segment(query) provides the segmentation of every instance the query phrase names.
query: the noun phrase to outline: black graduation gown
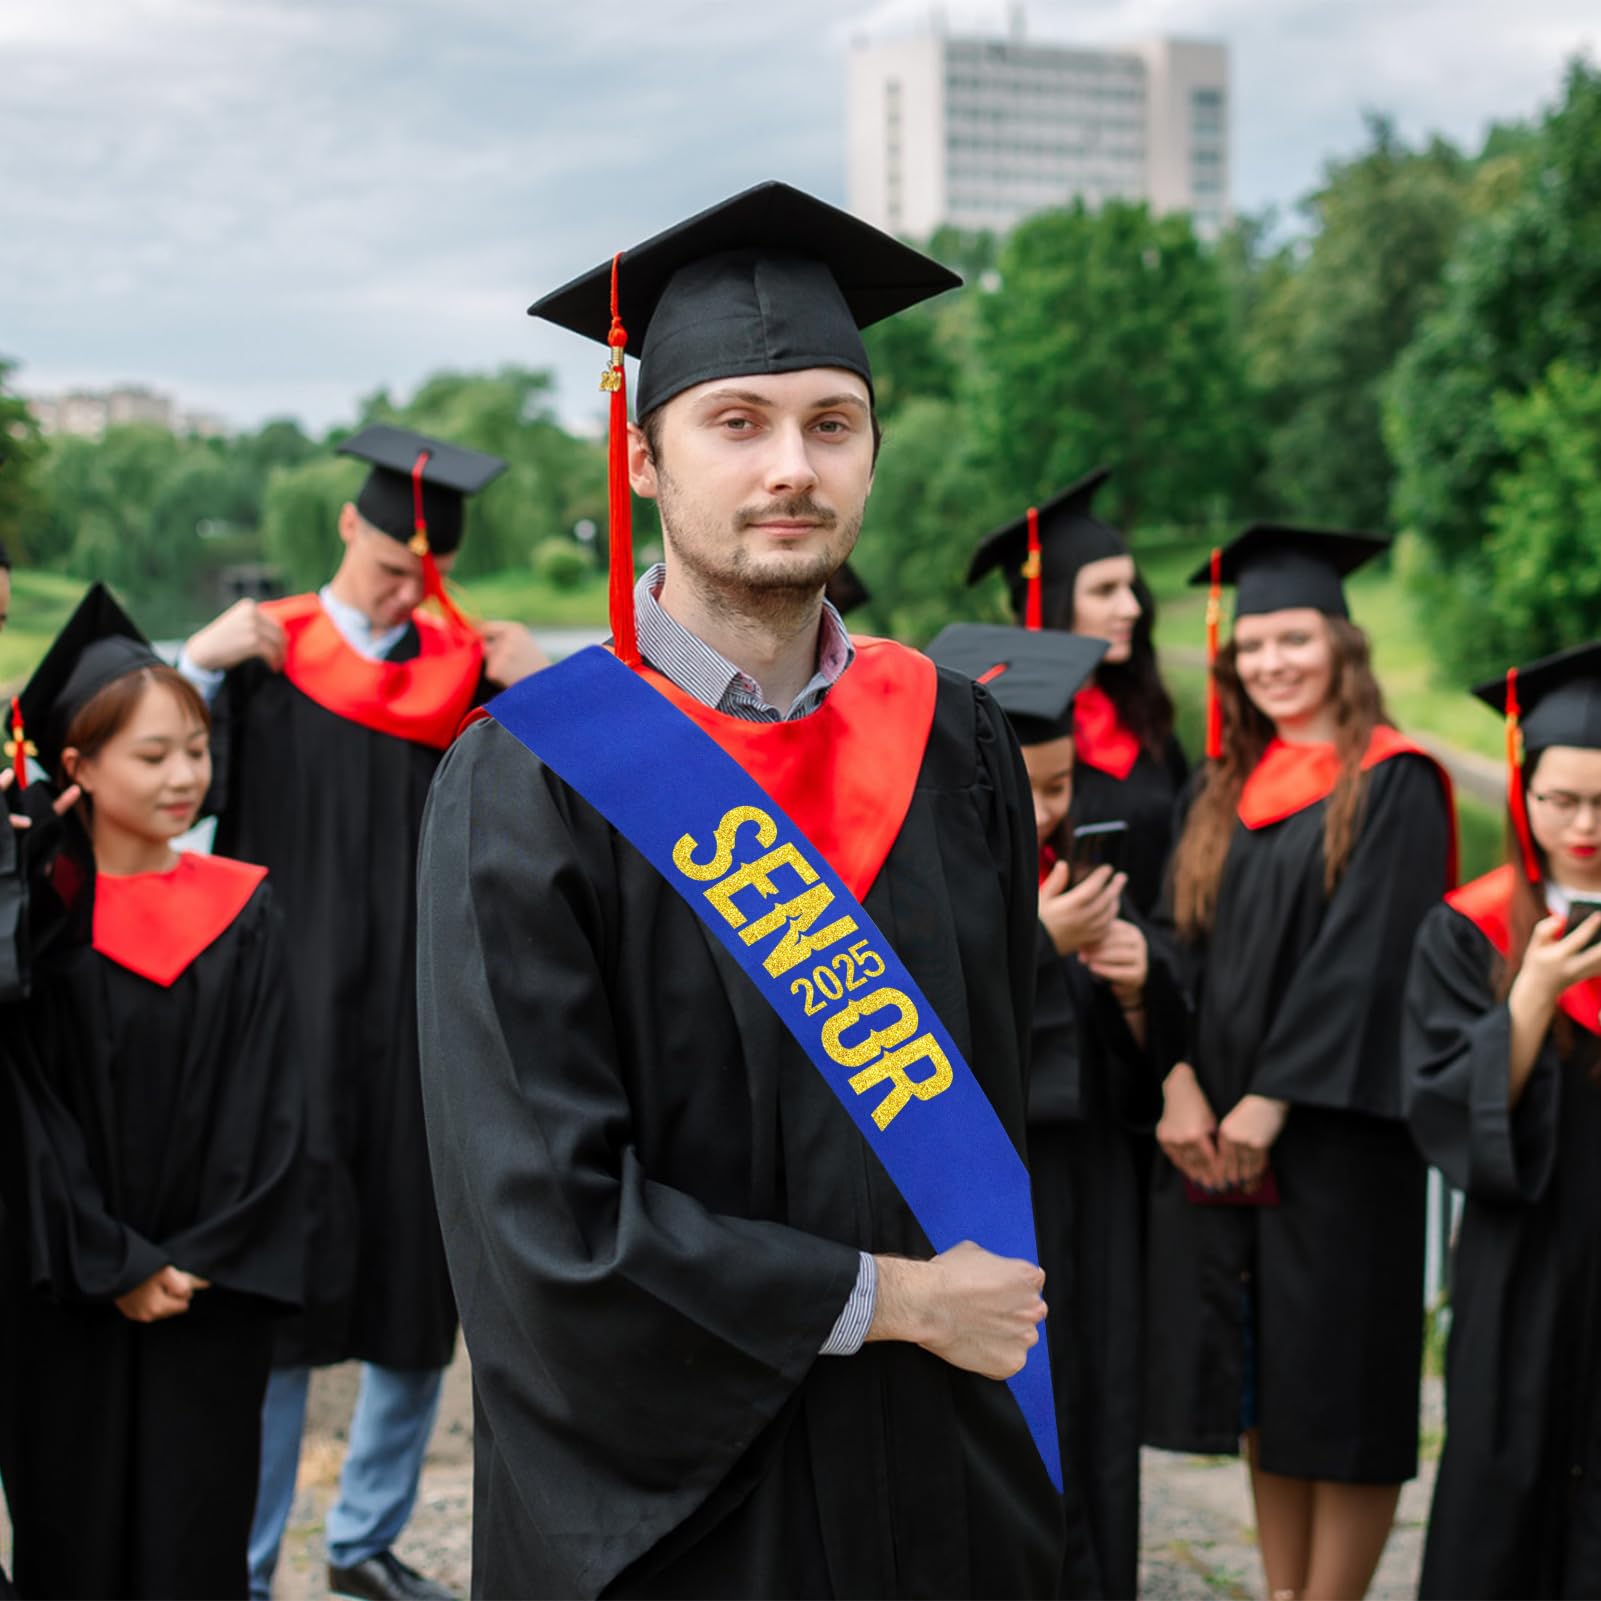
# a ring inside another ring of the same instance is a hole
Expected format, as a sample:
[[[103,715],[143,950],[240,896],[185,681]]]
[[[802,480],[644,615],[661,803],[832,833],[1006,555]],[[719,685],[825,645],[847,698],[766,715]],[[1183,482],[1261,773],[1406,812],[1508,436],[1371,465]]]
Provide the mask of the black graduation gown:
[[[1371,770],[1358,838],[1333,897],[1323,896],[1324,801],[1254,831],[1237,824],[1226,861],[1211,938],[1196,952],[1194,1068],[1219,1120],[1249,1091],[1289,1101],[1292,1110],[1270,1157],[1282,1201],[1277,1207],[1196,1206],[1187,1201],[1181,1174],[1159,1158],[1152,1183],[1147,1443],[1175,1451],[1233,1453],[1241,1432],[1245,1307],[1254,1304],[1259,1461],[1271,1473],[1317,1480],[1397,1484],[1416,1474],[1427,1175],[1401,1120],[1399,1037],[1406,967],[1417,926],[1446,889],[1450,828],[1442,778],[1425,758],[1402,753]]]
[[[1047,1323],[1069,1514],[1069,1540],[1059,1591],[1062,1596],[1134,1597],[1138,1581],[1146,1186],[1146,1147],[1161,1110],[1161,1073],[1157,1064],[1180,1054],[1187,1020],[1178,978],[1154,941],[1146,996],[1147,1048],[1135,1043],[1113,994],[1074,957],[1060,958],[1041,927],[1028,1108],[1029,1144],[1038,1236],[1051,1314]],[[1139,923],[1127,902],[1122,915]]]
[[[1125,779],[1120,779],[1080,758],[1075,767],[1072,825],[1121,820],[1128,824],[1119,865],[1128,873],[1128,894],[1137,911],[1148,916],[1157,909],[1174,840],[1173,828],[1176,805],[1188,778],[1188,764],[1178,740],[1170,734],[1160,760],[1143,747]]]
[[[36,970],[33,996],[0,1008],[0,1053],[3,1057],[5,1230],[0,1260],[0,1458],[13,1514],[17,1584],[37,1596],[245,1596],[246,1554],[259,1465],[259,1428],[275,1323],[303,1294],[304,1224],[300,1158],[304,1095],[286,1035],[283,940],[269,888],[261,885],[222,934],[166,989],[80,944]],[[112,1302],[170,1262],[211,1281],[185,1314],[146,1326],[125,1319]]]
[[[1009,1391],[906,1344],[873,1343],[851,1358],[818,1356],[857,1278],[860,1250],[927,1256],[927,1241],[837,1100],[751,985],[657,871],[503,728],[485,721],[461,735],[436,779],[422,845],[419,959],[424,1081],[436,1184],[475,1380],[474,1594],[489,1596],[1050,1595],[1061,1563],[1062,1510]],[[1036,919],[1034,827],[1023,764],[988,693],[941,673],[932,729],[906,820],[864,903],[937,1009],[1020,1149]]]
[[[354,1359],[410,1371],[444,1367],[454,1352],[456,1317],[432,1194],[417,1072],[415,1013],[416,855],[424,804],[441,751],[371,729],[327,710],[258,660],[230,670],[214,705],[216,850],[268,866],[288,932],[293,1005],[305,1038],[309,1152],[316,1166],[307,1311],[281,1330],[275,1363],[318,1365]],[[388,656],[408,661],[419,649],[414,627]]]
[[[1560,1032],[1572,1045],[1565,1056],[1550,1034],[1515,1109],[1508,1105],[1509,1015],[1493,992],[1500,961],[1489,941],[1462,913],[1444,905],[1430,914],[1420,932],[1408,987],[1404,1048],[1411,1128],[1424,1154],[1467,1196],[1455,1256],[1447,1379],[1447,1431],[1432,1507],[1420,1587],[1425,1597],[1592,1597],[1601,1594],[1601,1164],[1601,1091],[1593,1076],[1598,1053],[1596,1038],[1570,1022]]]

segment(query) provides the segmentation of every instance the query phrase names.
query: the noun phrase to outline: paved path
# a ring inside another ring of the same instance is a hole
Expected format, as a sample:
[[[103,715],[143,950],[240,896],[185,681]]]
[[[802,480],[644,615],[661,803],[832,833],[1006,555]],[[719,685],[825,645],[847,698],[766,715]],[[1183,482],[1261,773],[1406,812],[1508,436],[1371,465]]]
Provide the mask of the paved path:
[[[1150,1450],[1145,1453],[1142,1595],[1150,1601],[1245,1601],[1260,1594],[1262,1584],[1244,1467],[1233,1459],[1184,1457]],[[467,1362],[461,1355],[449,1374],[416,1514],[399,1551],[411,1564],[466,1595],[470,1574],[471,1471],[471,1396]],[[321,1545],[322,1522],[333,1495],[356,1383],[356,1370],[347,1366],[320,1373],[314,1379],[300,1489],[275,1593],[283,1601],[303,1601],[325,1595]],[[1404,1491],[1398,1524],[1371,1594],[1375,1601],[1401,1601],[1414,1595],[1434,1464],[1427,1460],[1422,1477]],[[1425,1440],[1438,1441],[1439,1383],[1429,1380],[1425,1387]]]

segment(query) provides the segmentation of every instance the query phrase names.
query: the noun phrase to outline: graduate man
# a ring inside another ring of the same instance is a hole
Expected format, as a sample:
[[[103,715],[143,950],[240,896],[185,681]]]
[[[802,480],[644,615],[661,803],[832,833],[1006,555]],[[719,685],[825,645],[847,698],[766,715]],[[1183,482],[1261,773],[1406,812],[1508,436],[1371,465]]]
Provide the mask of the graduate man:
[[[419,872],[419,995],[424,1093],[436,1190],[476,1383],[474,1589],[476,1595],[1053,1595],[1065,1534],[1024,1148],[1026,1056],[1035,947],[1035,839],[1027,776],[990,694],[899,645],[849,637],[823,592],[856,543],[879,439],[861,326],[958,284],[953,274],[853,218],[781,184],[764,184],[668,231],[540,301],[533,312],[611,345],[614,655],[593,647],[499,698],[446,754],[429,801]],[[659,503],[667,559],[634,584],[625,520],[628,486]],[[637,426],[625,421],[623,341],[640,345]]]
[[[314,1171],[307,1309],[282,1338],[264,1413],[262,1474],[251,1547],[252,1592],[266,1597],[293,1497],[311,1366],[358,1358],[366,1364],[338,1499],[327,1520],[330,1588],[345,1595],[431,1597],[447,1593],[400,1562],[390,1548],[409,1518],[457,1324],[432,1196],[418,1085],[414,1016],[416,851],[426,791],[440,756],[486,681],[504,687],[545,663],[530,635],[512,623],[466,624],[442,585],[464,531],[465,501],[505,467],[497,458],[388,426],[372,426],[339,447],[372,465],[363,489],[340,513],[343,559],[321,592],[261,604],[242,600],[188,641],[179,665],[213,702],[217,850],[269,866],[290,935],[294,1003],[311,1081],[308,1152]]]

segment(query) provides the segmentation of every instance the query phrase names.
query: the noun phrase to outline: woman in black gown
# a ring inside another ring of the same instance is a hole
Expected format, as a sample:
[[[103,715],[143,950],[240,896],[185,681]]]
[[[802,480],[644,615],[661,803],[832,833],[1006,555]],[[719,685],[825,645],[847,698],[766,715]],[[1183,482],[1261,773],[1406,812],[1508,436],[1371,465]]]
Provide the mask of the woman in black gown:
[[[1075,702],[1074,730],[1077,764],[1071,820],[1075,824],[1121,820],[1129,825],[1121,859],[1134,905],[1146,915],[1157,905],[1171,848],[1175,802],[1188,776],[1188,764],[1173,730],[1174,709],[1159,672],[1152,642],[1156,605],[1120,532],[1093,514],[1093,498],[1111,474],[1104,466],[1075,483],[1028,516],[990,533],[975,552],[967,578],[971,584],[995,567],[1003,574],[1018,622],[1106,640],[1108,650]],[[1028,581],[1037,570],[1037,587]]]
[[[1158,1062],[1171,1062],[1182,1046],[1186,1013],[1177,977],[1126,896],[1126,877],[1103,865],[1069,885],[1069,867],[1050,847],[1069,810],[1076,780],[1072,697],[1105,651],[1105,643],[1061,632],[954,624],[928,647],[934,661],[985,681],[1019,741],[1030,780],[1040,851],[1040,925],[1027,1123],[1040,1261],[1046,1272],[1047,1323],[1070,1531],[1058,1594],[1073,1597],[1133,1597],[1138,1585],[1145,1152],[1160,1106]]]
[[[1190,959],[1196,1021],[1190,1054],[1167,1075],[1151,1212],[1147,1443],[1174,1450],[1248,1454],[1268,1591],[1306,1598],[1362,1596],[1387,1539],[1401,1483],[1416,1472],[1426,1175],[1401,1119],[1399,1036],[1405,969],[1418,923],[1449,885],[1455,850],[1448,779],[1389,725],[1361,631],[1349,620],[1341,578],[1384,544],[1357,536],[1256,526],[1226,549],[1216,577],[1237,586],[1234,632],[1213,667],[1221,718],[1221,753],[1198,782],[1173,861],[1173,912]]]
[[[261,869],[223,859],[174,853],[170,843],[191,824],[210,780],[205,709],[195,692],[157,657],[105,591],[96,585],[56,641],[22,697],[23,735],[64,792],[6,773],[6,790],[33,825],[18,837],[22,870],[8,898],[20,962],[0,1019],[4,1218],[0,1247],[0,1459],[12,1505],[16,1580],[23,1594],[46,1596],[243,1596],[273,1319],[300,1300],[304,1225],[300,1200],[301,1095],[286,1038],[281,937]]]
[[[1403,1055],[1409,1124],[1423,1154],[1467,1195],[1455,1257],[1447,1380],[1447,1429],[1427,1538],[1421,1588],[1423,1597],[1589,1597],[1601,1594],[1601,1022],[1601,922],[1582,903],[1601,901],[1601,645],[1591,644],[1525,668],[1514,679],[1528,755],[1511,774],[1512,860],[1449,897],[1421,926],[1408,986]],[[1505,712],[1508,682],[1498,678],[1475,693]]]

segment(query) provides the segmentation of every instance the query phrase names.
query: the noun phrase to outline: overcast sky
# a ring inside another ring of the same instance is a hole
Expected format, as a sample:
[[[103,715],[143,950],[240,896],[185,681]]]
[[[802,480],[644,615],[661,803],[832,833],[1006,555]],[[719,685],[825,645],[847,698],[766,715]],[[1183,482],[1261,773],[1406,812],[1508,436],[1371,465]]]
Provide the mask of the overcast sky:
[[[384,384],[403,394],[430,370],[515,363],[555,367],[567,416],[598,414],[596,349],[522,315],[533,296],[679,217],[759,179],[777,176],[842,203],[844,58],[850,37],[926,26],[927,0],[697,0],[0,0],[0,353],[22,360],[25,392],[129,380],[153,384],[242,426],[290,413],[316,429],[351,416],[356,397]],[[1036,0],[1026,8],[1029,36],[1107,44],[1166,34],[1224,39],[1232,53],[1236,206],[1288,208],[1316,179],[1324,161],[1359,143],[1363,109],[1391,111],[1411,138],[1436,129],[1471,147],[1490,121],[1529,116],[1556,93],[1565,58],[1601,46],[1601,5],[1591,0]],[[1006,6],[952,2],[944,7],[952,31],[1002,33]]]

